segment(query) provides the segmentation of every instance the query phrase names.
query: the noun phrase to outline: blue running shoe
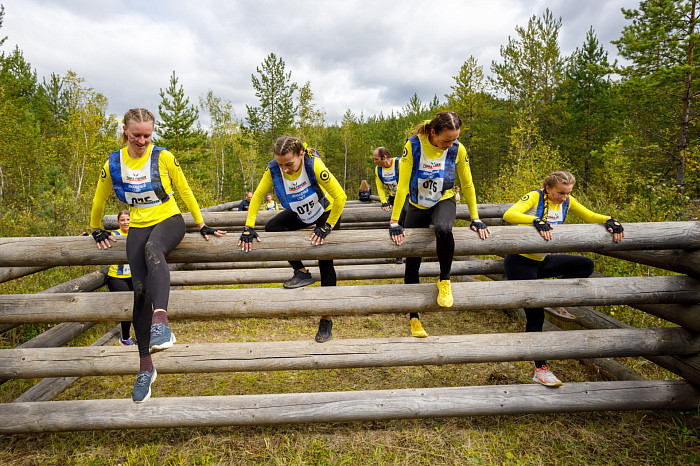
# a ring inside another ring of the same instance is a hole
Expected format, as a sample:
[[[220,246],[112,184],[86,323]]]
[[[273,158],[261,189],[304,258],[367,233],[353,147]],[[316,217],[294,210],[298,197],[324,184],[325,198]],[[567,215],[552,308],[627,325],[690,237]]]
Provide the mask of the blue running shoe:
[[[126,339],[124,339],[120,337],[119,340],[122,345],[126,346],[130,346],[135,345],[134,340],[133,342],[132,337],[130,337]]]
[[[141,403],[150,399],[151,393],[151,384],[156,380],[157,374],[155,367],[154,366],[152,372],[144,371],[139,372],[132,392],[132,400],[136,403]]]
[[[155,324],[152,324],[150,328],[150,340],[149,349],[150,353],[158,352],[172,347],[176,340],[174,335],[168,326],[162,323]]]

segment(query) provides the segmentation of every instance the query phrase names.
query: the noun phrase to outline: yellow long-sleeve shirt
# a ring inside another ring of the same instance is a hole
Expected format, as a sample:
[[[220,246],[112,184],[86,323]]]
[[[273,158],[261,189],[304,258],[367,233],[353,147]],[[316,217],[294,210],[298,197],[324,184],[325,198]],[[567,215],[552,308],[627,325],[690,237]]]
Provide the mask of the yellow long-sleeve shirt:
[[[399,172],[399,182],[391,217],[391,221],[398,221],[405,199],[409,192],[410,180],[414,163],[412,146],[409,139],[404,146]],[[455,166],[455,170],[459,177],[462,190],[467,202],[470,213],[470,217],[474,219],[478,218],[476,195],[465,147],[460,142]],[[444,151],[430,143],[427,136],[420,135],[421,143],[425,156],[430,159],[439,159],[442,155]],[[452,189],[448,189],[443,195],[439,201],[453,197],[454,193]],[[427,208],[414,203],[409,200],[411,204],[420,209],[425,209]]]
[[[331,211],[327,221],[331,226],[335,226],[342,213],[347,197],[341,186],[337,180],[328,170],[322,160],[318,157],[313,157],[314,163],[313,167],[316,180],[321,189],[325,193],[329,204],[324,211]],[[265,195],[274,188],[271,174],[268,167],[264,174],[252,197],[245,226],[254,227],[257,216],[258,210],[264,201]],[[303,166],[303,162],[298,171],[290,175],[288,175],[282,172],[282,176],[289,181],[293,181],[301,176]]]
[[[173,185],[186,204],[196,223],[202,223],[203,219],[197,202],[178,163],[172,153],[166,150],[161,150],[158,163],[162,185],[166,193],[172,192]],[[169,200],[155,206],[139,208],[131,205],[130,212],[131,219],[129,227],[146,227],[154,225],[174,215],[181,213],[173,196],[170,196]],[[97,183],[95,195],[93,199],[90,221],[91,228],[100,228],[104,211],[104,206],[107,199],[113,192],[113,187],[108,160],[103,167],[101,175]],[[130,158],[126,147],[122,148],[122,160],[131,170],[141,170],[148,160],[154,145],[149,145],[146,154],[139,158]]]
[[[535,214],[540,200],[540,191],[531,191],[522,197],[504,213],[503,219],[509,223],[525,225],[532,224],[536,216]],[[569,196],[569,205],[567,215],[572,214],[587,223],[605,223],[608,217],[591,211],[578,202],[573,196]],[[539,261],[543,260],[546,254],[521,254],[522,256]],[[562,208],[561,204],[549,202],[548,209],[551,212],[560,212]]]
[[[383,203],[387,203],[387,188],[379,176],[379,171],[383,170],[383,168],[377,166],[375,169],[375,183],[377,188],[377,192],[381,202]],[[393,171],[395,164],[399,163],[399,169],[400,167],[400,158],[392,158],[392,162],[390,166],[385,170],[389,170]],[[390,191],[389,189],[389,195],[393,195]]]

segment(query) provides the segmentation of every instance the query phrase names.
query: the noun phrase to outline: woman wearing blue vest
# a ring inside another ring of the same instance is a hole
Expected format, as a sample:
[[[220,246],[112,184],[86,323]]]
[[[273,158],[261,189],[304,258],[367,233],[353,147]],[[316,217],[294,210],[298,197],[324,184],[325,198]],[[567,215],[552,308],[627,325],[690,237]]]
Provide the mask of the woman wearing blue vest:
[[[450,274],[454,251],[454,240],[452,228],[456,218],[456,205],[453,188],[457,173],[467,200],[471,218],[471,229],[478,232],[480,239],[486,239],[490,232],[486,225],[478,218],[476,196],[465,148],[458,140],[462,123],[456,112],[444,111],[439,113],[432,119],[419,124],[404,146],[399,172],[399,181],[390,223],[390,237],[399,245],[403,243],[404,229],[398,222],[407,195],[409,203],[404,223],[405,228],[428,228],[431,222],[435,228],[437,258],[440,264],[440,276],[437,285],[438,291],[437,304],[443,307],[451,307],[453,303],[450,280]],[[419,271],[422,257],[406,258],[405,284],[419,283]],[[427,337],[417,313],[410,313],[412,337]]]
[[[569,212],[588,223],[604,223],[608,231],[613,234],[613,242],[620,242],[624,236],[624,230],[621,224],[613,217],[597,214],[584,207],[571,195],[575,182],[574,176],[566,171],[556,171],[544,178],[542,189],[529,192],[505,212],[503,219],[509,223],[520,224],[532,224],[546,242],[552,238],[553,225],[563,224]],[[575,278],[587,278],[592,274],[594,267],[593,261],[587,257],[565,254],[510,254],[505,256],[504,266],[506,275],[509,280],[531,280],[550,277]],[[533,381],[552,387],[562,386],[562,382],[553,374],[545,361],[535,361],[535,372]],[[541,332],[544,321],[544,308],[526,308],[526,332]],[[573,318],[564,308],[557,308],[556,313],[565,318]]]
[[[338,230],[340,219],[347,197],[337,180],[328,170],[320,157],[308,153],[300,139],[284,135],[276,141],[273,152],[274,156],[254,193],[245,226],[238,243],[245,252],[252,250],[253,240],[261,241],[254,228],[258,209],[266,192],[273,188],[277,198],[285,209],[267,222],[265,226],[265,232],[282,231],[294,231],[310,227],[315,227],[309,241],[314,245],[321,245],[328,234],[334,229]],[[315,280],[299,260],[290,262],[294,270],[293,278],[284,284],[284,288],[296,288],[313,284]],[[336,275],[332,260],[318,260],[322,286],[336,286]],[[332,338],[332,321],[330,315],[323,315],[320,320],[315,340],[320,343],[328,341]]]
[[[126,264],[115,264],[110,266],[108,272],[106,279],[107,286],[110,292],[133,291],[133,287],[130,268],[128,263]],[[130,224],[130,214],[129,210],[122,210],[118,213],[117,220],[119,228],[112,233],[116,236],[127,236]],[[131,321],[121,321],[121,336],[119,341],[123,345],[128,346],[135,345],[130,335]]]
[[[181,242],[185,233],[185,224],[174,197],[173,186],[182,197],[205,239],[210,235],[222,236],[226,232],[213,229],[205,225],[198,205],[179,164],[170,151],[150,144],[156,118],[146,108],[130,109],[124,116],[123,141],[126,145],[120,150],[110,154],[98,181],[92,207],[90,224],[98,249],[111,247],[110,241],[117,241],[109,232],[100,228],[106,200],[113,191],[119,200],[131,206],[131,219],[126,248],[128,261],[131,269],[134,292],[133,318],[140,358],[140,368],[132,394],[133,402],[144,402],[150,398],[151,391],[150,387],[157,375],[149,353],[170,348],[177,340],[168,326],[167,311],[170,287],[170,273],[164,257]]]

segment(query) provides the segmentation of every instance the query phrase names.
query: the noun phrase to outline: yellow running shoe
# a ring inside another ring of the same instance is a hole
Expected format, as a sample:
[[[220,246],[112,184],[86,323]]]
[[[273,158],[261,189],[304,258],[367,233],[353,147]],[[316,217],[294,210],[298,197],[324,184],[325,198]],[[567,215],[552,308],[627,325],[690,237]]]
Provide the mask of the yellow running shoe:
[[[417,318],[411,318],[410,320],[412,336],[418,338],[422,338],[429,337],[427,333],[423,328],[419,319]]]
[[[437,300],[438,305],[442,307],[452,307],[453,303],[453,297],[451,291],[451,284],[450,280],[441,280],[437,282],[437,285],[439,292]]]

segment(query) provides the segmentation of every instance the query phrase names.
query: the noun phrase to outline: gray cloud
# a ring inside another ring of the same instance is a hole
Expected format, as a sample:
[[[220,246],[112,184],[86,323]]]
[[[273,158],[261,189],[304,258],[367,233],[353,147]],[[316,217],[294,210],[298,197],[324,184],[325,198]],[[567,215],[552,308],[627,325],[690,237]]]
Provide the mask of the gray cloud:
[[[250,77],[271,51],[284,59],[294,81],[300,84],[310,81],[318,107],[323,109],[329,122],[339,121],[346,110],[369,115],[400,110],[415,92],[424,103],[436,95],[443,99],[464,61],[472,54],[489,74],[492,60],[499,60],[499,47],[515,34],[516,25],[525,26],[530,16],[541,15],[547,5],[556,17],[563,17],[560,46],[567,55],[582,44],[591,24],[613,59],[616,51],[608,42],[618,37],[625,22],[619,7],[637,7],[632,0],[571,2],[565,1],[486,0],[386,1],[347,0],[342,2],[289,0],[281,3],[269,0],[220,2],[215,0],[138,2],[131,0],[70,0],[59,3],[40,0],[1,0],[7,11],[0,35],[9,37],[2,50],[9,51],[16,43],[41,77],[72,70],[109,99],[111,112],[121,115],[128,107],[143,106],[157,110],[159,89],[167,87],[173,69],[193,104],[210,89],[218,96],[233,102],[238,119],[246,117],[246,105],[257,105]]]

